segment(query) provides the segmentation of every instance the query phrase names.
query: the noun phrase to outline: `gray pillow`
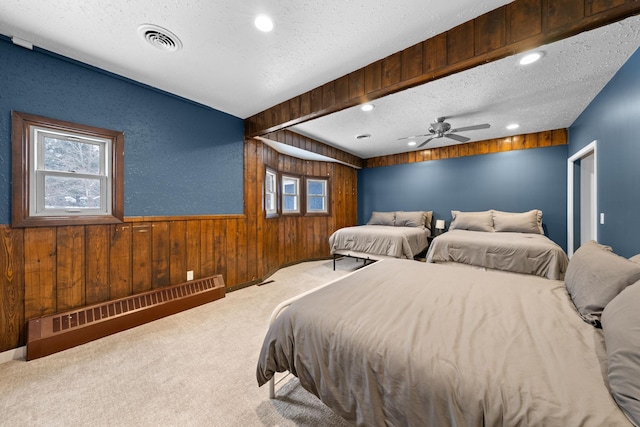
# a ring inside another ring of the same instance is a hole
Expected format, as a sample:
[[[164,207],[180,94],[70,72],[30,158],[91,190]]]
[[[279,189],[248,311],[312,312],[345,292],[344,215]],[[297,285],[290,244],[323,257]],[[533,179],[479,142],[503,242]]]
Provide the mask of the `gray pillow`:
[[[542,225],[542,211],[538,210],[531,210],[527,212],[519,213],[504,212],[493,210],[493,224],[496,232],[519,232],[524,233],[545,234]]]
[[[624,412],[636,425],[640,425],[640,375],[640,282],[636,282],[622,291],[605,307],[601,319],[607,353],[607,365],[610,390],[617,403]]]
[[[480,212],[464,212],[453,210],[451,211],[452,217],[452,221],[448,230],[460,229],[465,230],[494,232],[493,223],[493,216],[491,210]]]
[[[575,306],[584,320],[596,326],[600,326],[600,317],[605,306],[625,288],[640,279],[640,265],[632,262],[610,251],[607,247],[600,245],[594,241],[589,241],[581,246],[574,254],[569,263],[565,277],[565,285]]]
[[[414,211],[410,212],[398,211],[395,214],[395,226],[412,227],[425,227],[429,229],[431,228],[431,223],[432,211]]]
[[[394,226],[395,218],[395,212],[379,212],[373,211],[370,219],[367,225],[381,225]]]

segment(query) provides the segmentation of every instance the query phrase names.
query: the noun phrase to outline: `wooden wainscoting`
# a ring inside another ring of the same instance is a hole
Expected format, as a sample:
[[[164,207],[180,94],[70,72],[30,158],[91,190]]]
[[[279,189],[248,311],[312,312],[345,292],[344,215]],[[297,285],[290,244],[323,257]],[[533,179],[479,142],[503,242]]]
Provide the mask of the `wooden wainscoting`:
[[[184,282],[187,270],[193,270],[195,279],[221,273],[229,289],[261,281],[282,266],[307,259],[329,257],[328,237],[336,228],[356,224],[356,169],[337,163],[301,160],[282,155],[257,140],[246,140],[245,148],[244,214],[176,217],[128,217],[123,224],[24,228],[0,225],[0,353],[26,344],[26,323],[28,319],[61,312]],[[262,189],[266,166],[283,172],[330,177],[331,214],[326,216],[291,216],[266,218],[263,210]]]

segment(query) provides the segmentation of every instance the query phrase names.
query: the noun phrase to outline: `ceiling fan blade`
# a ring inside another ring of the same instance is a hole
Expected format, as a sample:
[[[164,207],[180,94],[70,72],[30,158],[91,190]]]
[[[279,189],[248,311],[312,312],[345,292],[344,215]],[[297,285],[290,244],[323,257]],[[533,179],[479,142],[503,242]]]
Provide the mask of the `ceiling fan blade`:
[[[459,132],[472,130],[485,129],[490,128],[490,124],[478,124],[480,125],[475,125],[453,129],[450,130],[450,132]]]
[[[455,140],[459,142],[466,142],[470,140],[471,139],[460,135],[449,133],[447,134],[445,134],[444,137],[449,138]]]
[[[419,138],[421,137],[428,136],[431,134],[425,134],[421,135],[417,135],[405,137],[399,138],[397,139],[398,141],[403,140],[415,138]]]
[[[417,148],[419,148],[425,145],[433,139],[434,138],[429,138],[423,142],[416,147]]]

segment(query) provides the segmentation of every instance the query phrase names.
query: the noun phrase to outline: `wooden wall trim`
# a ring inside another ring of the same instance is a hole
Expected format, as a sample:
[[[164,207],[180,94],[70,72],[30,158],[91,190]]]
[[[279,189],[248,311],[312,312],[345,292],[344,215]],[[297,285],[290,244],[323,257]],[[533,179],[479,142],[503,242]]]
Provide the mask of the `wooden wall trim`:
[[[640,0],[516,0],[508,4],[415,45],[368,65],[245,119],[245,135],[251,137],[264,135],[291,126],[435,80],[493,61],[615,22],[640,13]]]
[[[131,216],[123,218],[125,223],[150,222],[177,221],[204,220],[240,219],[246,218],[246,214],[214,214],[212,215],[192,215],[170,216]]]
[[[519,135],[503,138],[479,141],[421,150],[410,152],[372,158],[367,159],[365,167],[369,168],[444,159],[470,156],[517,150],[563,145],[568,144],[568,134],[567,129],[558,129],[543,132]]]

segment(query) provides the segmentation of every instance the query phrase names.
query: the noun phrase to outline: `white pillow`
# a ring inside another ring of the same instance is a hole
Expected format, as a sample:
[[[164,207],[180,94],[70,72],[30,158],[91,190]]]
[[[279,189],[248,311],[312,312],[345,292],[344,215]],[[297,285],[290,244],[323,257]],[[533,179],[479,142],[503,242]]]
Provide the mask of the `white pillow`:
[[[491,210],[480,212],[463,212],[455,210],[451,210],[452,217],[452,221],[450,225],[449,230],[459,229],[464,230],[494,232],[493,223],[493,218]]]
[[[493,225],[496,232],[519,232],[524,233],[545,234],[542,225],[542,211],[538,210],[531,210],[527,212],[519,213],[505,212],[494,210],[493,213]]]
[[[395,220],[395,212],[379,212],[373,211],[370,219],[367,225],[379,225],[394,226]]]

